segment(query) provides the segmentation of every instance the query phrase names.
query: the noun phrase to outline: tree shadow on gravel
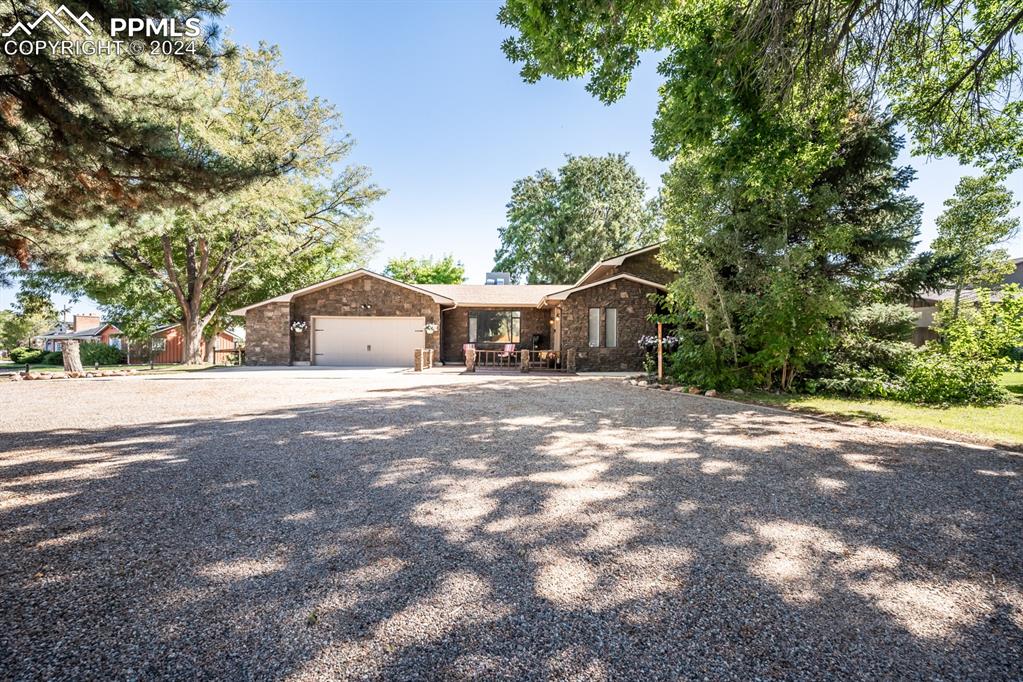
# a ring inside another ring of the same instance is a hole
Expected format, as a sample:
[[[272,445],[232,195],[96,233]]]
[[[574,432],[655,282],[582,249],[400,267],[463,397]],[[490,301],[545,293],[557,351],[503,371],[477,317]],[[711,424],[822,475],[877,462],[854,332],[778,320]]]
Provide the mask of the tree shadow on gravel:
[[[125,428],[0,434],[0,574],[5,626],[0,633],[0,677],[335,677],[676,678],[961,677],[1013,678],[1023,666],[1022,461],[1014,456],[762,411],[752,407],[627,387],[615,381],[526,379],[511,381],[488,377],[475,382],[362,393],[349,400],[223,418],[172,420]]]

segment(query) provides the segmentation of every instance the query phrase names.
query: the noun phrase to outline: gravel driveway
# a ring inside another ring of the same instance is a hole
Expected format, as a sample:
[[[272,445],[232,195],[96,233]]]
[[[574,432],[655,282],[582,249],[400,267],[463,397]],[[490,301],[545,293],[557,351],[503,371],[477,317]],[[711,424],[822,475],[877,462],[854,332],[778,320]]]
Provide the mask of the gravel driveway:
[[[1023,663],[1023,461],[1019,456],[863,427],[850,427],[723,401],[635,388],[613,379],[280,371],[230,376],[3,383],[0,393],[0,678],[290,678],[732,679],[785,678],[1020,679]]]

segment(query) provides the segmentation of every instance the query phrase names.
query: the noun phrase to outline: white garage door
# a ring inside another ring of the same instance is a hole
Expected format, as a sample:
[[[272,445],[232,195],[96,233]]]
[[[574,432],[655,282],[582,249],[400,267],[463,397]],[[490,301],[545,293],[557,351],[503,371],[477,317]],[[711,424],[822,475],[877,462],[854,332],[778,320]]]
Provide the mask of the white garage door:
[[[414,365],[414,349],[425,347],[425,317],[365,317],[325,318],[317,317],[313,319],[314,334],[313,339],[314,365],[405,367]]]

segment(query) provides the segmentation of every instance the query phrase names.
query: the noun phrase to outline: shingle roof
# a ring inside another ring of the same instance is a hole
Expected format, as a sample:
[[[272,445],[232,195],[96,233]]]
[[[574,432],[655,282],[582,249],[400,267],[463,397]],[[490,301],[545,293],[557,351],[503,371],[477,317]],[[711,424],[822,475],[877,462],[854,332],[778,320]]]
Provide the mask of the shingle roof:
[[[486,305],[505,306],[536,306],[547,295],[571,286],[563,284],[543,285],[512,285],[420,284],[419,287],[453,300],[460,306],[481,306]]]

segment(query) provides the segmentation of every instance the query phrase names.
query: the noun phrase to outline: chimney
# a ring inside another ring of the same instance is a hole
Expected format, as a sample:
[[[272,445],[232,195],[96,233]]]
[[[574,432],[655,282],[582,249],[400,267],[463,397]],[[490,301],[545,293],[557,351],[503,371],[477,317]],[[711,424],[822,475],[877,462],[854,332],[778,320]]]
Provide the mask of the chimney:
[[[511,276],[509,273],[499,272],[488,272],[486,275],[485,285],[506,285],[511,284]]]
[[[86,329],[98,326],[101,324],[101,317],[95,314],[83,315],[75,314],[73,320],[73,327],[72,331],[76,333]]]

